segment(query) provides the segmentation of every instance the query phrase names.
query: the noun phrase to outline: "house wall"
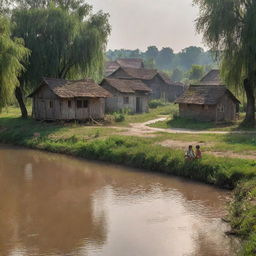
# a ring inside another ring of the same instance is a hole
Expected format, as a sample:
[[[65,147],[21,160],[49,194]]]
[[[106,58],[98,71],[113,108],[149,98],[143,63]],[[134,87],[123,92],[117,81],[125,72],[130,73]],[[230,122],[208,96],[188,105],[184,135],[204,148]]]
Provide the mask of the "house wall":
[[[97,119],[103,119],[105,112],[105,99],[101,98],[86,98],[68,99],[64,99],[58,98],[46,85],[39,90],[33,98],[33,103],[32,114],[33,118],[41,120],[85,120],[90,118]],[[88,100],[88,108],[77,108],[76,100]],[[68,104],[69,100],[71,103],[70,108]]]
[[[216,113],[216,118],[217,122],[228,122],[235,121],[236,119],[236,105],[232,99],[226,95],[225,95],[217,106]]]
[[[179,107],[180,117],[185,118],[201,121],[215,121],[216,117],[216,105],[205,105],[187,104],[179,104]]]
[[[235,121],[236,119],[236,105],[232,100],[231,98],[226,95],[221,99],[220,104],[216,105],[207,105],[185,104],[179,104],[179,108],[180,116],[184,118],[195,119],[193,120],[203,121],[207,121],[220,122],[218,123],[224,122],[228,122]]]
[[[106,105],[105,103],[107,113],[111,113],[119,111],[124,109],[128,109],[132,112],[135,113],[137,112],[136,105],[136,98],[139,98],[140,103],[139,112],[142,113],[147,112],[149,108],[148,105],[149,98],[148,94],[144,93],[121,93],[112,87],[108,85],[105,81],[102,85],[102,87],[110,92],[113,96],[109,98],[106,99]],[[125,97],[129,97],[129,103],[127,104],[125,103],[124,98]]]

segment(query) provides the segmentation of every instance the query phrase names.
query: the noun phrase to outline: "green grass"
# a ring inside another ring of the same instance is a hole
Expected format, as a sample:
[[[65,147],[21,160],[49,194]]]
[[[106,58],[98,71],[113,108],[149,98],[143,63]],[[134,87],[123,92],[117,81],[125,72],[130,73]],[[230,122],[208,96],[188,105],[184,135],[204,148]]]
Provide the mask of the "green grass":
[[[241,254],[243,256],[252,256],[256,255],[256,179],[252,179],[252,180],[240,183],[236,188],[234,194],[234,198],[230,208],[229,215],[230,223],[234,234],[240,237],[243,242]]]
[[[253,177],[256,173],[255,168],[256,162],[236,159],[216,158],[211,156],[205,155],[202,161],[198,161],[191,163],[184,162],[184,154],[182,150],[166,148],[155,143],[162,136],[162,140],[166,135],[160,135],[156,138],[143,138],[115,135],[118,130],[106,127],[94,127],[72,124],[65,126],[53,123],[38,122],[31,119],[24,120],[16,117],[15,111],[11,111],[7,114],[1,115],[0,122],[0,142],[7,143],[48,150],[48,151],[64,153],[82,157],[96,159],[125,164],[159,172],[169,173],[169,174],[187,177],[223,187],[233,188],[238,180],[242,177]],[[39,133],[40,137],[33,136],[35,133]]]
[[[206,131],[204,130],[211,131],[235,131],[239,130],[252,131],[256,130],[255,128],[251,128],[245,127],[241,125],[244,115],[245,114],[241,114],[239,121],[232,123],[220,124],[216,124],[212,122],[201,122],[190,119],[183,118],[170,116],[169,120],[159,122],[149,125],[151,127],[168,129],[169,128],[180,128],[184,129],[193,130]]]
[[[158,137],[154,138],[155,142],[162,142],[166,140],[171,140],[179,142],[179,141],[186,142],[189,144],[193,144],[204,143],[205,145],[203,149],[205,151],[224,152],[228,151],[236,153],[247,154],[251,152],[256,152],[256,134],[198,134],[178,134],[158,133]]]
[[[115,125],[122,126],[127,126],[131,123],[137,123],[146,122],[157,118],[161,115],[169,115],[177,111],[178,109],[176,105],[172,104],[167,104],[166,106],[162,106],[152,109],[150,109],[148,113],[138,114],[127,114],[125,115],[125,119],[123,122],[119,122],[115,123]]]

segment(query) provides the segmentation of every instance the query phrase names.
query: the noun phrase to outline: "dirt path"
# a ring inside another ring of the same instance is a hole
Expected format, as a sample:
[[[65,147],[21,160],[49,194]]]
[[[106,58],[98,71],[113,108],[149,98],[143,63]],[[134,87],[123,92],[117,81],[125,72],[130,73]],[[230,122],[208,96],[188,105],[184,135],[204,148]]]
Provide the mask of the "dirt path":
[[[144,137],[149,135],[147,134],[153,134],[158,132],[162,132],[166,133],[175,134],[179,133],[180,134],[231,134],[256,134],[256,131],[208,131],[194,130],[178,128],[166,128],[168,129],[163,128],[159,128],[149,127],[148,125],[167,120],[170,116],[165,116],[159,118],[142,123],[131,123],[130,126],[125,128],[127,130],[121,134],[125,135],[136,136],[140,136]],[[118,127],[114,127],[112,128],[116,128]]]
[[[256,136],[256,131],[199,131],[186,129],[176,128],[169,128],[169,129],[149,127],[148,125],[168,119],[168,116],[165,116],[152,120],[142,123],[134,123],[130,124],[130,127],[125,127],[123,131],[119,132],[120,135],[132,136],[145,137],[154,137],[158,135],[155,133],[162,132],[172,134],[230,134],[255,134]],[[245,159],[249,159],[256,160],[256,152],[252,151],[252,152],[241,153],[237,153],[230,151],[221,152],[213,151],[205,151],[204,153],[213,155],[219,157],[225,157]],[[214,143],[204,143],[196,141],[192,142],[172,140],[168,140],[158,143],[163,146],[171,148],[175,148],[185,150],[188,144],[196,145],[198,144],[204,147],[214,146]],[[111,127],[114,128],[119,128],[117,127]]]

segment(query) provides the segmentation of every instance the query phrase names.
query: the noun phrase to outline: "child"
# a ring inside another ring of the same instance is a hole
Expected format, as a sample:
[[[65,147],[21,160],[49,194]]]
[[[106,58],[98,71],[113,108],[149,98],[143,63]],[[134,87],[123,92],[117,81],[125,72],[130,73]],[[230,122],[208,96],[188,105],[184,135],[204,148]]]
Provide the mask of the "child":
[[[196,147],[196,153],[195,151],[196,155],[195,158],[198,159],[202,159],[202,154],[200,148],[200,147],[198,144]]]
[[[191,161],[195,159],[195,156],[192,145],[189,145],[187,152],[185,154],[185,159]]]

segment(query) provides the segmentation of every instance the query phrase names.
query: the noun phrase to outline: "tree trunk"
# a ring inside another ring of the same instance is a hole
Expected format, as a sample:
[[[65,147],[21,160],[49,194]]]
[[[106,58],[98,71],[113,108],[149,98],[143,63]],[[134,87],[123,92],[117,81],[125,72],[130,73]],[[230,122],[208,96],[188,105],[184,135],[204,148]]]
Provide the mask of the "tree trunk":
[[[20,107],[21,112],[22,116],[22,118],[26,118],[28,117],[28,113],[23,99],[23,94],[21,89],[18,85],[18,87],[16,87],[15,91],[15,95],[17,100]]]
[[[248,79],[245,79],[244,82],[244,88],[246,93],[247,103],[246,112],[246,116],[244,122],[245,125],[250,126],[254,126],[255,122],[255,99],[253,87],[251,83]]]

